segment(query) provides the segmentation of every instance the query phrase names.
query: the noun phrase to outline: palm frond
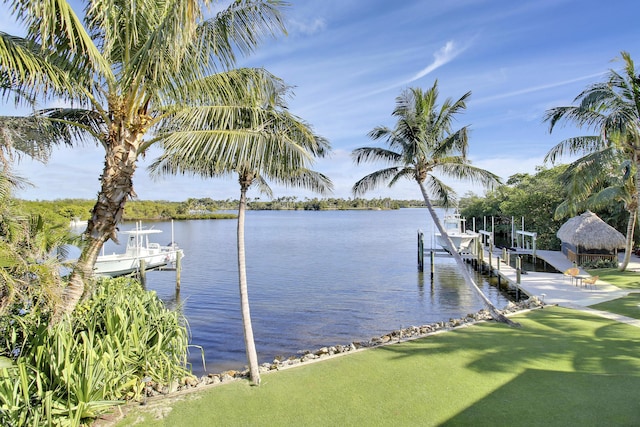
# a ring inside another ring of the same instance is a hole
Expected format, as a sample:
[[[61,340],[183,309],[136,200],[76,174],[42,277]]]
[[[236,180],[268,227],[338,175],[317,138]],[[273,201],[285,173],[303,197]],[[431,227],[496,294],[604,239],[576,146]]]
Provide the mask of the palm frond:
[[[111,75],[111,67],[103,56],[71,6],[67,1],[53,0],[17,0],[12,3],[11,13],[27,27],[26,45],[31,54],[22,57],[21,64],[31,64],[27,70],[27,77],[47,79],[57,95],[65,95],[65,91],[69,91],[75,95],[88,91],[94,82],[94,75],[99,75],[105,78]],[[31,67],[39,63],[47,63],[54,67],[53,73],[45,67],[39,69]],[[30,81],[20,79],[21,84]],[[21,68],[10,68],[13,72]]]
[[[441,160],[438,164],[434,166],[434,170],[445,176],[451,177],[459,180],[468,181],[479,184],[483,186],[491,189],[501,184],[501,179],[496,175],[484,169],[476,167],[466,162],[465,158],[459,157],[450,157]]]
[[[257,187],[261,194],[264,194],[268,196],[266,197],[272,198],[273,196],[273,192],[267,182],[262,176],[258,175],[253,179],[252,186],[253,187]]]
[[[355,163],[357,164],[381,161],[389,164],[400,163],[403,155],[387,149],[376,147],[362,147],[352,151],[352,157]]]
[[[607,146],[607,141],[599,136],[579,136],[565,139],[552,148],[546,155],[544,161],[554,163],[562,156],[569,155],[583,154],[603,149]]]
[[[457,206],[457,197],[456,193],[452,188],[436,177],[431,174],[425,182],[427,189],[432,196],[434,196],[433,198],[438,204],[447,209],[452,207]]]
[[[398,179],[394,179],[397,175],[406,176],[405,170],[401,167],[392,167],[380,170],[379,170],[367,175],[359,180],[353,185],[352,190],[353,194],[357,196],[364,194],[369,191],[374,190],[388,181],[396,182]]]
[[[47,120],[38,116],[27,117],[19,116],[0,116],[0,148],[4,154],[2,157],[5,160],[12,160],[15,152],[17,160],[20,160],[22,154],[26,155],[38,161],[45,162],[49,159],[53,143],[51,139],[51,123]]]

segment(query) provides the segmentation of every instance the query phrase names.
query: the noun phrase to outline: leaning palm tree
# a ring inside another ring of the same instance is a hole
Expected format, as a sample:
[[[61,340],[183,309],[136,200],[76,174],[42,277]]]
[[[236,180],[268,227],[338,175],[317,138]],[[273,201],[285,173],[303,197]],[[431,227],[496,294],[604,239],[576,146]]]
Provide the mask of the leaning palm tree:
[[[640,197],[640,80],[629,53],[623,51],[621,55],[625,63],[624,75],[610,69],[607,81],[591,85],[577,96],[573,101],[579,105],[553,108],[546,112],[544,120],[549,122],[549,131],[552,132],[556,125],[564,120],[596,131],[599,135],[580,136],[569,138],[560,142],[548,152],[545,161],[554,162],[563,155],[583,155],[599,151],[612,146],[624,155],[627,160],[635,166],[635,189],[627,206],[630,216],[628,224],[624,259],[619,268],[623,272],[628,265],[633,247],[635,225]]]
[[[494,319],[508,323],[513,323],[500,313],[476,284],[448,235],[433,207],[432,194],[447,208],[455,202],[455,193],[453,189],[440,180],[434,173],[457,179],[466,179],[488,186],[497,185],[500,181],[497,176],[485,170],[472,166],[466,156],[468,144],[467,127],[452,132],[452,122],[455,115],[466,108],[466,101],[470,95],[470,91],[455,101],[447,98],[441,106],[437,105],[438,91],[437,82],[426,91],[416,88],[407,89],[397,98],[393,116],[397,117],[397,123],[393,129],[386,127],[377,127],[368,134],[374,140],[383,140],[389,148],[371,147],[364,147],[353,150],[352,155],[356,164],[368,162],[386,162],[390,166],[367,175],[355,183],[353,190],[355,195],[362,194],[377,187],[386,181],[390,187],[403,178],[414,181],[418,184],[425,202],[433,221],[446,242],[447,248],[459,265],[467,283],[478,293]]]
[[[27,35],[23,38],[0,33],[0,76],[34,98],[66,100],[72,107],[45,110],[42,114],[59,127],[74,130],[60,133],[76,141],[92,140],[103,146],[105,154],[97,199],[83,236],[86,243],[63,294],[60,313],[70,312],[82,297],[89,294],[95,261],[104,242],[117,238],[117,227],[128,199],[135,196],[133,178],[138,158],[160,139],[151,135],[156,127],[172,128],[168,124],[178,113],[189,109],[193,99],[214,100],[235,92],[236,76],[216,80],[215,86],[205,77],[230,69],[235,62],[237,54],[251,53],[264,38],[284,31],[280,10],[281,0],[233,0],[228,7],[209,19],[204,15],[211,0],[143,0],[135,2],[119,0],[89,0],[85,2],[84,19],[80,18],[67,1],[14,0],[9,8],[15,17],[26,26]]]
[[[308,125],[286,111],[283,101],[288,89],[278,80],[265,71],[261,78],[252,78],[237,88],[239,92],[245,92],[243,96],[233,96],[239,101],[233,114],[219,118],[220,110],[203,105],[195,108],[190,115],[180,114],[172,124],[179,124],[179,130],[169,128],[164,142],[164,153],[149,167],[153,175],[186,173],[207,177],[237,174],[240,187],[240,198],[238,208],[237,239],[239,287],[245,345],[251,381],[255,384],[260,384],[260,375],[251,319],[247,283],[244,229],[247,204],[247,192],[251,186],[257,185],[263,192],[272,195],[265,179],[283,184],[308,188],[323,193],[329,191],[332,185],[327,177],[307,167],[315,157],[323,156],[330,150],[327,141],[315,135]],[[163,135],[166,130],[162,129],[158,134]],[[224,104],[230,100],[219,100]]]

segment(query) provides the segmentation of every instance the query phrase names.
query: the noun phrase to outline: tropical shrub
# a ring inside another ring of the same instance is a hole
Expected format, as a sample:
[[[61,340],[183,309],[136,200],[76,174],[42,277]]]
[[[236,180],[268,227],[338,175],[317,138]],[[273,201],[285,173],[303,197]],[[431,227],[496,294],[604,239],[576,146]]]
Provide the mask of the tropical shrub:
[[[72,315],[51,326],[46,316],[36,311],[22,310],[0,318],[0,425],[64,425],[77,426],[92,419],[112,406],[141,397],[145,384],[152,381],[165,385],[190,375],[186,367],[188,334],[182,315],[177,311],[169,311],[153,292],[144,291],[138,283],[131,279],[109,279],[101,282],[92,298],[77,307]]]
[[[596,259],[584,262],[581,266],[586,269],[601,269],[618,268],[618,262],[614,260],[606,259]]]

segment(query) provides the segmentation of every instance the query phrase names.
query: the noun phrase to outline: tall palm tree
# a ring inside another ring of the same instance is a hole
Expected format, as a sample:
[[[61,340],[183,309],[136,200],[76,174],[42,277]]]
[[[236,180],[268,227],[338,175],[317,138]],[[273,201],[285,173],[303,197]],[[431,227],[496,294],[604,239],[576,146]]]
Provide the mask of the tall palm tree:
[[[255,385],[260,383],[258,360],[251,321],[247,281],[244,229],[247,204],[247,192],[251,186],[256,185],[264,192],[271,195],[266,179],[283,184],[308,188],[323,193],[329,191],[333,185],[327,177],[307,167],[315,157],[324,156],[330,148],[328,142],[314,134],[309,126],[286,110],[284,100],[288,89],[277,79],[265,71],[259,79],[252,75],[247,83],[238,88],[244,95],[237,103],[234,114],[223,119],[217,117],[218,109],[207,106],[195,107],[195,114],[181,115],[173,123],[179,123],[180,130],[168,129],[168,137],[164,141],[164,153],[149,167],[153,175],[185,173],[208,177],[237,174],[240,187],[240,198],[238,207],[237,239],[239,288],[245,345],[251,380]]]
[[[552,108],[546,112],[544,120],[549,122],[549,131],[552,132],[556,125],[562,121],[572,122],[578,126],[594,130],[598,135],[580,136],[569,138],[560,142],[548,152],[545,160],[554,162],[565,153],[571,155],[592,153],[612,146],[624,155],[635,167],[635,189],[627,206],[630,216],[627,229],[625,256],[619,268],[622,271],[626,270],[633,247],[635,226],[640,195],[640,77],[628,52],[622,51],[621,56],[625,63],[623,75],[611,69],[605,82],[593,84],[579,94],[573,101],[578,105]]]
[[[189,108],[194,100],[209,101],[223,110],[224,105],[213,103],[223,95],[227,96],[236,92],[237,78],[217,79],[214,86],[206,76],[230,69],[235,62],[236,54],[247,54],[253,51],[263,38],[285,31],[279,10],[283,3],[279,0],[234,0],[228,7],[211,18],[204,17],[211,0],[91,0],[86,2],[82,21],[67,1],[15,0],[10,8],[15,17],[27,27],[27,36],[22,38],[0,33],[0,73],[21,90],[46,99],[61,98],[74,107],[45,110],[44,115],[59,126],[76,130],[65,133],[77,140],[92,138],[104,147],[105,153],[100,189],[83,237],[87,242],[69,279],[60,309],[61,313],[71,311],[83,295],[89,294],[95,261],[104,242],[117,237],[117,227],[128,199],[135,196],[133,178],[138,158],[161,139],[151,135],[156,127],[171,128],[167,123]]]
[[[372,147],[360,147],[351,152],[356,165],[367,162],[385,162],[390,166],[367,175],[354,184],[353,191],[356,196],[377,187],[386,181],[390,187],[403,178],[415,181],[419,186],[426,206],[437,228],[446,241],[448,249],[460,267],[466,281],[480,296],[495,320],[513,323],[500,313],[476,284],[442,224],[432,204],[432,193],[447,208],[455,202],[455,192],[433,173],[457,179],[466,179],[489,186],[500,183],[499,178],[491,172],[472,166],[466,156],[468,144],[467,126],[453,132],[452,123],[455,115],[466,109],[466,101],[472,93],[468,92],[458,100],[446,99],[442,105],[438,106],[438,90],[437,81],[426,92],[419,88],[406,89],[396,100],[396,106],[392,114],[398,119],[394,128],[376,127],[368,135],[374,140],[384,140],[388,148]]]

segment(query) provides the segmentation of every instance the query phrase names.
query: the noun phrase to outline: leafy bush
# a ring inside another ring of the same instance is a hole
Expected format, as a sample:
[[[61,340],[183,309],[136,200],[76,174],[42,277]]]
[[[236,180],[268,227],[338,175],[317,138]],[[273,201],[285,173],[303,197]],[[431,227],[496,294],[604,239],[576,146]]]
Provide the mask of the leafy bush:
[[[596,259],[598,260],[593,260],[585,262],[580,266],[586,269],[595,269],[614,268],[618,268],[618,262],[614,260],[606,259]]]
[[[109,279],[101,282],[92,298],[79,306],[72,315],[55,325],[49,327],[44,316],[36,312],[17,313],[0,319],[1,346],[0,371],[0,426],[31,425],[64,425],[77,426],[115,405],[131,399],[139,399],[144,389],[144,381],[154,381],[163,385],[190,375],[186,368],[188,337],[186,326],[179,312],[169,311],[153,292],[145,292],[137,282],[130,279]]]

